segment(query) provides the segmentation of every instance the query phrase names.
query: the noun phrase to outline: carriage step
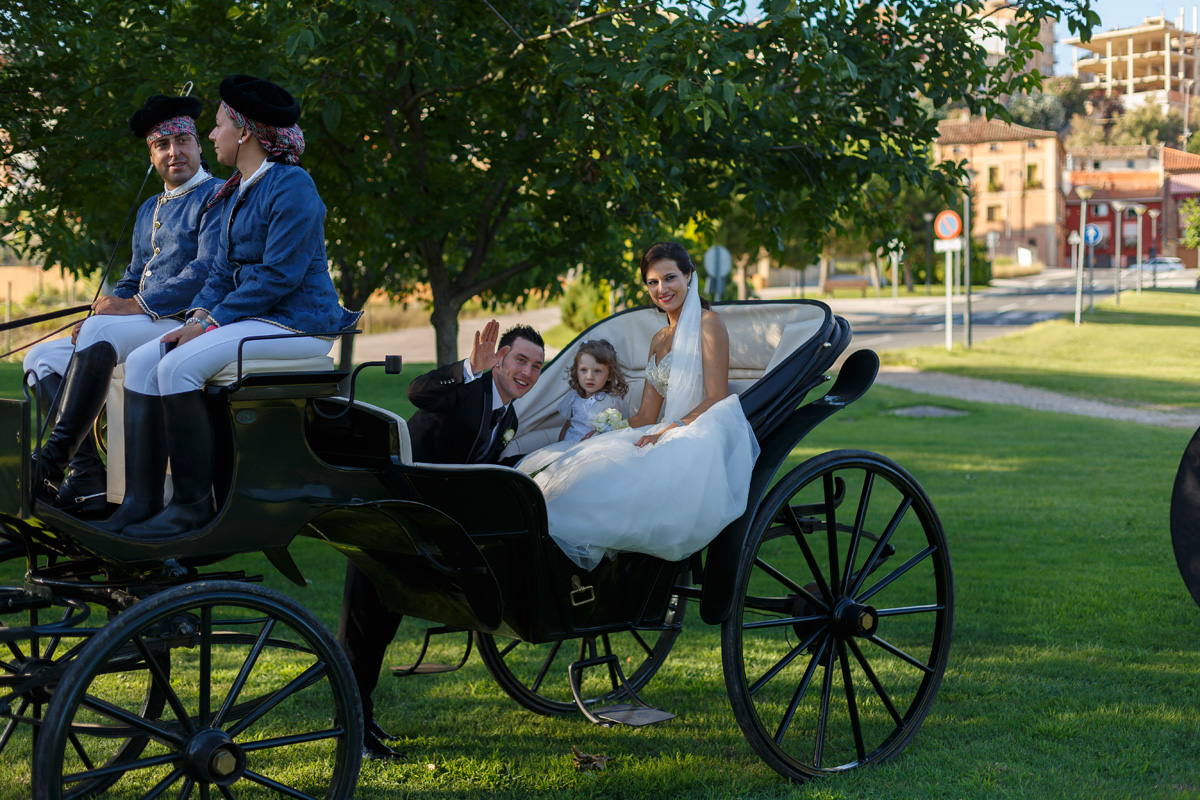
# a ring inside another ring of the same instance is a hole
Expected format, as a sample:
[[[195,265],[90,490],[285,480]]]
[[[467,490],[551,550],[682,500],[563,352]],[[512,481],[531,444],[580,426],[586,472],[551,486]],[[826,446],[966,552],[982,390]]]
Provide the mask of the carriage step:
[[[614,723],[637,727],[655,724],[676,718],[674,714],[657,708],[629,703],[625,703],[591,710],[593,714],[600,719]]]
[[[675,718],[674,714],[650,706],[642,700],[628,683],[621,668],[619,660],[615,655],[611,654],[572,662],[568,669],[569,682],[576,705],[590,722],[606,727],[616,724],[620,724],[638,727],[663,722]],[[583,670],[593,667],[607,667],[615,689],[628,696],[632,702],[617,704],[600,708],[590,708],[582,696],[581,681]]]
[[[424,639],[416,660],[413,664],[390,667],[394,677],[406,677],[416,675],[425,675],[438,674],[456,671],[464,666],[470,655],[472,646],[473,638],[470,631],[466,631],[466,643],[462,658],[455,664],[433,663],[424,661],[432,637],[440,635],[455,633],[464,633],[463,629],[451,626],[439,626],[425,629]]]

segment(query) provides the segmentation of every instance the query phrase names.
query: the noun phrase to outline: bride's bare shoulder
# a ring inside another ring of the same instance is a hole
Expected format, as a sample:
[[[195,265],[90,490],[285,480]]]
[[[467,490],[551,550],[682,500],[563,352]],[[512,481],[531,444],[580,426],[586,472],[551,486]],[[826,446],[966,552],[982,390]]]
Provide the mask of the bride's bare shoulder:
[[[703,333],[710,335],[718,333],[727,336],[727,329],[724,320],[720,314],[710,309],[705,309],[702,314],[701,321],[701,325]]]

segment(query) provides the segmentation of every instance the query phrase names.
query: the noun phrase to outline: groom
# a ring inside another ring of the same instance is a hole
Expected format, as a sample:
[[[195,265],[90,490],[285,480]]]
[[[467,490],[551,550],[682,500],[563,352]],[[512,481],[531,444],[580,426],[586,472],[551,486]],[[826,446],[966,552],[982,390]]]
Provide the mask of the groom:
[[[455,464],[495,463],[517,427],[518,421],[511,402],[523,396],[537,383],[545,357],[542,337],[530,326],[519,325],[509,330],[496,342],[500,324],[492,319],[476,334],[470,358],[441,367],[412,380],[407,395],[418,410],[408,422],[414,461]],[[386,610],[370,580],[351,562],[348,566],[337,637],[353,669],[362,699],[365,726],[364,757],[379,759],[398,758],[402,755],[383,742],[396,740],[374,721],[372,697],[387,649],[403,616]]]

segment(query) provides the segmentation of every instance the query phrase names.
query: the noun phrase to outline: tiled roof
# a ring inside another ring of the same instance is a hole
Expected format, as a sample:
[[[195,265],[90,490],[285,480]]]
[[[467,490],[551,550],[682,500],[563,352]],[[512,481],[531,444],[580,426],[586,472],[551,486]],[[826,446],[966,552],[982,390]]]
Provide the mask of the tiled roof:
[[[1162,153],[1163,169],[1171,173],[1200,172],[1200,155],[1190,153],[1172,148],[1164,147]]]
[[[1200,195],[1200,174],[1184,174],[1171,177],[1171,192],[1172,196],[1191,196]]]
[[[937,143],[940,145],[975,144],[1004,141],[1019,141],[1052,138],[1056,138],[1056,133],[1003,122],[999,120],[990,120],[980,117],[973,117],[966,120],[958,119],[941,121],[938,126],[939,134]]]
[[[1095,160],[1126,159],[1136,159],[1153,158],[1158,156],[1158,145],[1096,145],[1084,147],[1067,148],[1067,154],[1076,158]]]

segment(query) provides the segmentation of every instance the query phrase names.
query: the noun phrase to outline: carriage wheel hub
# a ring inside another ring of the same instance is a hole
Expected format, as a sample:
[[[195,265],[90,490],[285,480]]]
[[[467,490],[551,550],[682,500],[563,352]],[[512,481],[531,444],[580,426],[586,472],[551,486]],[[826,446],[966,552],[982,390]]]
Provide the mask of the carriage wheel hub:
[[[197,731],[186,744],[184,755],[185,769],[190,776],[198,781],[225,786],[231,785],[241,778],[245,769],[244,751],[223,731],[209,728]]]
[[[54,661],[38,657],[29,657],[18,664],[18,674],[23,678],[29,678],[38,677],[45,672],[46,676],[43,681],[25,692],[27,699],[37,703],[49,703],[52,694],[47,690],[51,683],[50,671],[54,666]]]
[[[835,626],[838,633],[841,637],[864,636],[869,636],[874,634],[878,627],[879,618],[876,609],[870,606],[857,603],[848,598],[843,598],[834,608]]]

